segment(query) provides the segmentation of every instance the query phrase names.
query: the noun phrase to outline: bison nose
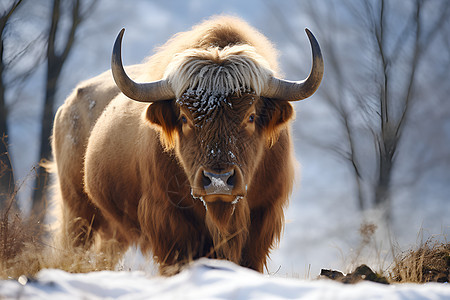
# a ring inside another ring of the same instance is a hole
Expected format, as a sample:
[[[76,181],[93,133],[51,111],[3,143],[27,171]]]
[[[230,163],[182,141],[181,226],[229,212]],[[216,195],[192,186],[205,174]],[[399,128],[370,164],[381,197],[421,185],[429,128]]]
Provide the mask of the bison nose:
[[[230,171],[225,173],[215,173],[203,171],[203,175],[202,180],[203,186],[207,194],[220,194],[231,195],[236,181],[235,177],[235,170]]]

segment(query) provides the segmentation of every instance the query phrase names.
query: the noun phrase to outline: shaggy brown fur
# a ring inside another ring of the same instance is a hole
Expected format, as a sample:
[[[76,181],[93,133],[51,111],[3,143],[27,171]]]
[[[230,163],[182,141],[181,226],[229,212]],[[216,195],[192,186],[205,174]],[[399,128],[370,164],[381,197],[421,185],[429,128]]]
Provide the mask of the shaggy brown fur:
[[[241,90],[233,90],[202,116],[198,108],[199,103],[210,96],[195,90],[195,86],[187,85],[190,89],[178,99],[147,104],[133,101],[118,92],[109,71],[99,76],[81,84],[58,111],[55,120],[53,146],[62,201],[60,241],[72,247],[92,247],[94,239],[99,251],[108,251],[108,241],[115,238],[121,246],[116,258],[131,244],[139,244],[144,253],[152,254],[162,274],[169,274],[172,266],[205,256],[223,258],[262,272],[270,250],[280,238],[284,221],[283,207],[287,204],[293,181],[293,166],[289,122],[295,113],[288,102],[262,98],[256,93],[258,80],[240,81],[238,75],[234,83]],[[201,51],[230,51],[234,47],[246,47],[256,53],[243,65],[258,69],[260,60],[264,67],[261,72],[277,74],[276,53],[268,40],[241,20],[227,17],[218,17],[205,22],[188,31],[175,36],[144,64],[126,68],[131,77],[143,82],[174,76],[166,73],[173,59],[190,49]],[[202,195],[199,186],[201,170],[221,170],[233,167],[238,182],[235,187],[243,197]],[[224,65],[236,70],[233,60],[210,60],[208,66]],[[205,205],[193,196],[205,199]],[[64,236],[64,232],[72,232],[72,237]],[[185,78],[175,79],[182,85]]]

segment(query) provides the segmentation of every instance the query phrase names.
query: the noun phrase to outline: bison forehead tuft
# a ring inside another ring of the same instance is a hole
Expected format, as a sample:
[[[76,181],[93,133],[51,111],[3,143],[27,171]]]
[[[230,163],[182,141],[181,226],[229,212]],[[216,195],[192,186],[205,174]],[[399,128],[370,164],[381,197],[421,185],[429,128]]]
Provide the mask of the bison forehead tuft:
[[[264,90],[266,84],[273,75],[268,63],[263,57],[259,55],[253,47],[248,45],[236,45],[223,48],[215,47],[211,47],[207,49],[190,49],[176,55],[168,67],[164,76],[169,82],[177,98],[187,91],[195,91],[199,94],[216,95],[221,95],[226,96],[234,94],[240,95],[242,93],[251,90],[258,95]]]

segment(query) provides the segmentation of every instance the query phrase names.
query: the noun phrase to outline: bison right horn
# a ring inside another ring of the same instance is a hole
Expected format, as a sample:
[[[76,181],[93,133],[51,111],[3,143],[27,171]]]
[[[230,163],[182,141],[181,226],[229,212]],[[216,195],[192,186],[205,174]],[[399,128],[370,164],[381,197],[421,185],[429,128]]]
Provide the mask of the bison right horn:
[[[131,99],[142,102],[153,102],[161,100],[167,100],[175,98],[175,95],[171,88],[166,80],[160,80],[147,83],[137,83],[130,79],[126,73],[123,66],[121,56],[121,45],[123,36],[125,29],[122,29],[116,39],[113,50],[111,61],[111,66],[113,77],[121,92]]]
[[[319,44],[313,34],[307,29],[305,29],[311,44],[313,61],[311,70],[309,75],[304,81],[290,81],[276,78],[272,76],[262,95],[263,97],[278,99],[278,100],[295,101],[302,100],[313,95],[320,85],[324,71],[324,64]]]

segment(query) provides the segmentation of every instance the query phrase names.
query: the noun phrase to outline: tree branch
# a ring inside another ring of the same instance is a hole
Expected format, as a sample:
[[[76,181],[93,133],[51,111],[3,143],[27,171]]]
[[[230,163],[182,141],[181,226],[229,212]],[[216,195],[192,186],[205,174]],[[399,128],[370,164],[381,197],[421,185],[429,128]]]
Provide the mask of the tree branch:
[[[74,43],[75,38],[75,34],[78,26],[82,21],[80,14],[80,0],[76,0],[73,6],[72,11],[72,22],[71,26],[64,49],[61,54],[59,58],[60,61],[64,62],[66,59]]]
[[[411,67],[407,86],[403,104],[403,109],[399,120],[396,125],[395,137],[397,141],[400,139],[402,132],[404,121],[409,110],[410,106],[410,102],[415,76],[416,71],[420,53],[421,51],[420,38],[422,27],[420,21],[420,17],[422,2],[421,0],[416,1],[415,20],[415,25],[414,48],[412,58],[410,63]]]
[[[421,17],[422,7],[422,0],[417,1],[415,18],[416,24],[416,30],[414,46],[414,53],[410,62],[411,68],[408,84],[405,94],[405,105],[401,115],[400,120],[397,126],[396,135],[398,139],[400,138],[406,117],[410,108],[411,104],[410,105],[415,79],[416,71],[420,61],[420,59],[425,52],[426,54],[426,49],[431,46],[432,40],[436,36],[438,31],[437,29],[441,27],[444,22],[448,19],[449,15],[450,8],[449,2],[445,1],[443,2],[443,6],[439,10],[441,13],[437,20],[426,35],[423,41],[421,41],[422,29]]]
[[[18,0],[12,4],[10,8],[5,11],[5,15],[4,13],[0,18],[0,32],[3,32],[4,29],[7,23],[7,22],[17,8],[21,3],[24,0]]]

